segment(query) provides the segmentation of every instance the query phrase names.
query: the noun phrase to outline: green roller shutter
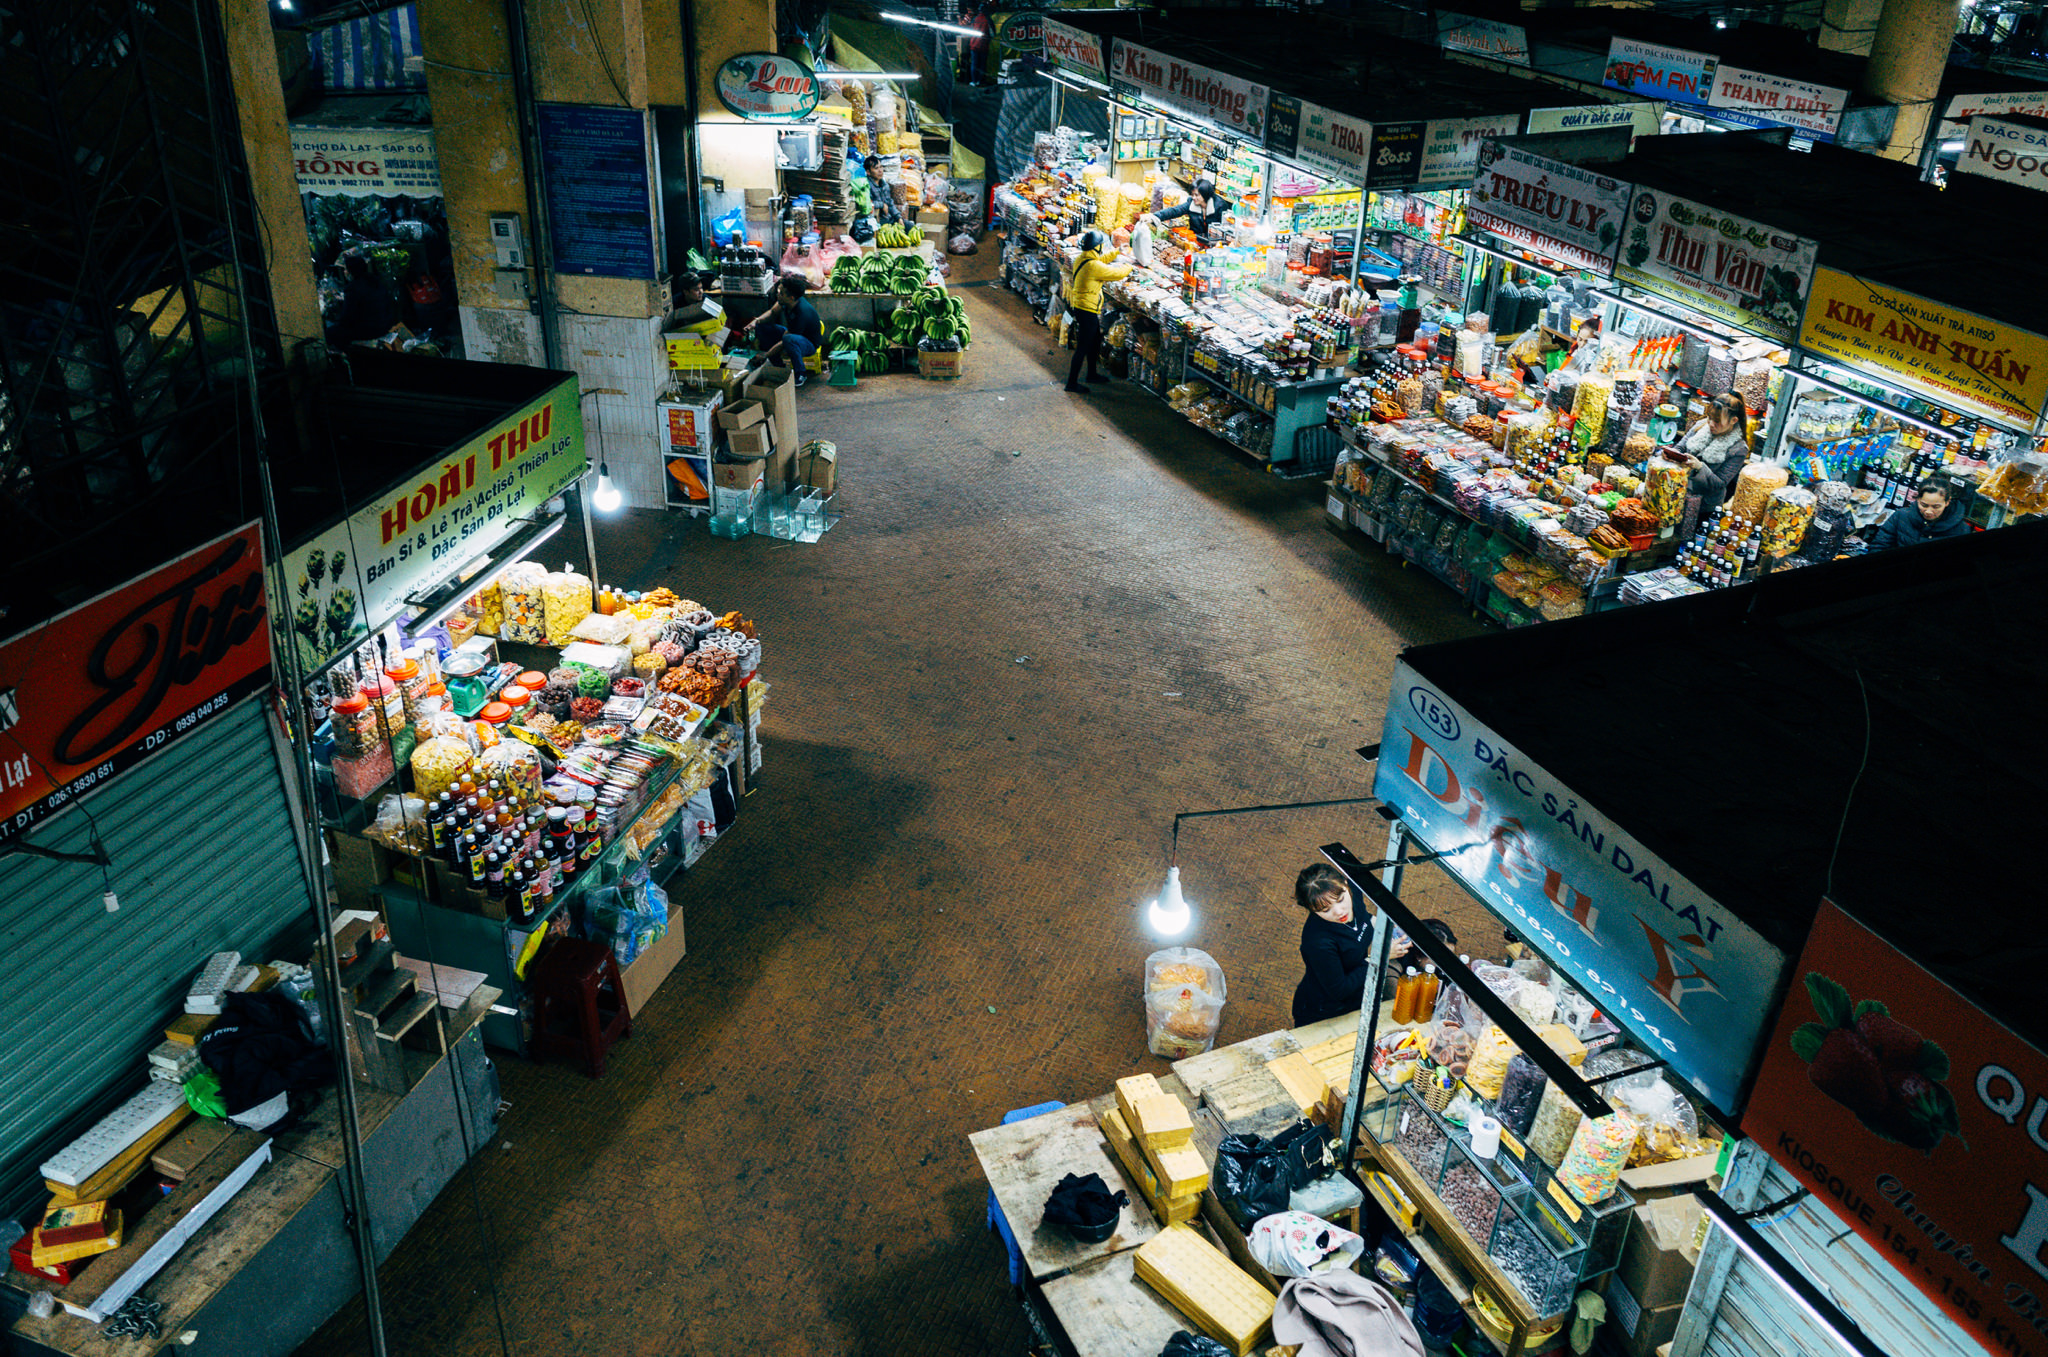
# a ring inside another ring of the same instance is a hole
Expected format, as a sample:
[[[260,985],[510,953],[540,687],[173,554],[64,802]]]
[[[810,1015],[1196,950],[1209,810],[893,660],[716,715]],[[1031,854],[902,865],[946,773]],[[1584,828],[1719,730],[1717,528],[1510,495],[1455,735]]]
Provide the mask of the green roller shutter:
[[[120,910],[106,913],[100,868],[16,854],[0,858],[0,1049],[8,1053],[0,1066],[0,1217],[16,1216],[42,1202],[39,1164],[143,1085],[147,1054],[181,1010],[189,980],[213,951],[237,950],[252,962],[270,959],[273,945],[288,945],[290,958],[302,958],[313,936],[309,897],[264,694],[242,702],[26,836],[29,842],[59,851],[89,852],[90,810],[112,864],[109,872]]]

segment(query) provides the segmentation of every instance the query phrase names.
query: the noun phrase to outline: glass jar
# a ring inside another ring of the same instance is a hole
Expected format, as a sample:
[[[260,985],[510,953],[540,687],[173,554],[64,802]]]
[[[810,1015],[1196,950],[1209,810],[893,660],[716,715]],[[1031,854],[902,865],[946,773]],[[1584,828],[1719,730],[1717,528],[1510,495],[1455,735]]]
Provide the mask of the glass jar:
[[[337,699],[331,704],[331,726],[336,756],[351,759],[363,757],[383,742],[377,714],[373,712],[370,699],[359,691]]]

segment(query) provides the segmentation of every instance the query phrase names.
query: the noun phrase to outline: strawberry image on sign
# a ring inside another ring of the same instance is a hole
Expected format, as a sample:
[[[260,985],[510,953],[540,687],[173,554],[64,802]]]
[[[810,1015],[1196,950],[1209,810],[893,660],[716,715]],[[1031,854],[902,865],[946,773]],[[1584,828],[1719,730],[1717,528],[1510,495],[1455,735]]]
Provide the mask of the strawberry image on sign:
[[[1941,1047],[1892,1015],[1884,1003],[1870,998],[1852,1005],[1847,989],[1817,971],[1806,975],[1806,989],[1819,1020],[1802,1024],[1790,1037],[1794,1052],[1808,1064],[1808,1078],[1817,1089],[1855,1114],[1865,1128],[1881,1138],[1930,1153],[1947,1134],[1961,1134],[1955,1101],[1942,1082],[1950,1073],[1950,1060]]]

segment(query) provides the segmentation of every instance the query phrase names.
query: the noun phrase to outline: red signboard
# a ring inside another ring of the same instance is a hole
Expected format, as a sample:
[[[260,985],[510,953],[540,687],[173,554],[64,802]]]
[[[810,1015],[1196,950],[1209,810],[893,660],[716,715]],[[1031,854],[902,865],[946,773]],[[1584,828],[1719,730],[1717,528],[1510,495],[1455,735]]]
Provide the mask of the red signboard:
[[[1992,1353],[2041,1357],[2048,1346],[2048,1058],[1831,903],[1823,903],[1742,1120],[1743,1129]]]
[[[206,722],[270,681],[271,656],[260,529],[254,522],[5,643],[0,649],[0,702],[10,723],[0,733],[0,841],[22,834],[83,794]]]

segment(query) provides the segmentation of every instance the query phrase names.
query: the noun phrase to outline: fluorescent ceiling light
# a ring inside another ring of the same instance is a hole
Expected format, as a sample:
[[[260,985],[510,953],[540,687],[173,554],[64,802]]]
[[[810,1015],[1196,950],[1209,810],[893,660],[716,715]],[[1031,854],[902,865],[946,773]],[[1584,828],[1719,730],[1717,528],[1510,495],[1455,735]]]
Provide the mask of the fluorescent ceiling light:
[[[981,30],[973,28],[926,19],[907,14],[885,12],[880,17],[888,21],[904,24],[928,27],[944,32],[979,38],[985,36]]]
[[[819,78],[829,80],[842,82],[850,80],[901,80],[914,81],[922,79],[918,72],[875,72],[834,70],[820,73]]]
[[[1047,67],[1039,68],[1038,73],[1049,80],[1085,93],[1098,94],[1108,94],[1110,90],[1109,86],[1080,75]]]

